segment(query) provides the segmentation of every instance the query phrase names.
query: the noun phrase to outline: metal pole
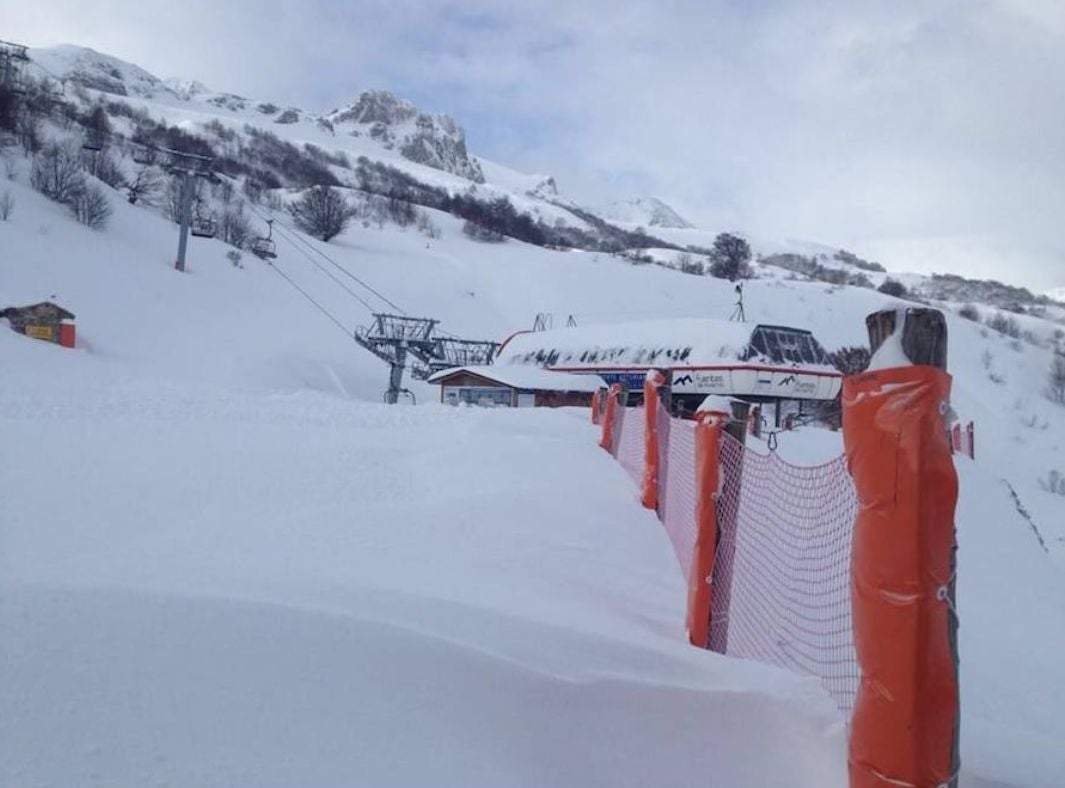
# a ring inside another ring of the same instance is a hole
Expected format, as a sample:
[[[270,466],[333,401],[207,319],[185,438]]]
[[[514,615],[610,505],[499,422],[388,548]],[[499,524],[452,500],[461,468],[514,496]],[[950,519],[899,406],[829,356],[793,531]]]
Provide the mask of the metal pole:
[[[406,359],[407,351],[406,347],[399,345],[396,349],[395,361],[391,365],[389,388],[385,396],[385,403],[392,405],[397,404],[399,394],[402,388],[402,377]]]
[[[193,198],[192,177],[188,170],[181,173],[182,181],[181,185],[180,206],[181,216],[178,254],[175,266],[176,270],[183,272],[187,269],[185,265],[192,203]]]

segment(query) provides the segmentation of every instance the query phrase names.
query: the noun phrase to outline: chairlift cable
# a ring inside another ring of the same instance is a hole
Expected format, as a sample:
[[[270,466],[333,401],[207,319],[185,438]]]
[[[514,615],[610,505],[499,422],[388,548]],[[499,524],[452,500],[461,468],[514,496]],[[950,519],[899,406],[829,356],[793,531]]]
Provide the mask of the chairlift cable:
[[[275,264],[271,262],[267,262],[267,266],[278,273],[287,282],[310,302],[344,333],[346,337],[350,338],[354,334],[337,317],[316,300],[303,288]]]
[[[297,240],[325,259],[343,273],[355,281],[378,298],[384,303],[405,316],[407,312],[376,289],[360,278],[352,273],[329,256],[305,239],[296,235]]]

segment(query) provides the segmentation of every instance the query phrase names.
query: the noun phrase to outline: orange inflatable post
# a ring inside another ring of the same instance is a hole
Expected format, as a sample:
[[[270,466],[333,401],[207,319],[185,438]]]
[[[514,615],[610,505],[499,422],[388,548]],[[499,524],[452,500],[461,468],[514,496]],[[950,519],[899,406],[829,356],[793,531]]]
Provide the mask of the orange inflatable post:
[[[689,574],[689,587],[687,617],[687,629],[690,642],[700,648],[708,648],[711,618],[712,578],[718,539],[717,502],[720,485],[720,446],[723,427],[727,417],[724,413],[698,413],[695,437],[696,537]]]
[[[665,374],[657,370],[652,370],[647,373],[644,383],[645,447],[645,457],[641,501],[645,508],[657,510],[658,500],[659,458],[658,415],[659,399],[659,388],[667,383]]]
[[[593,393],[591,401],[591,418],[593,425],[599,425],[601,422],[601,405],[602,389],[597,388]]]
[[[845,379],[843,393],[843,428],[848,466],[854,480],[860,504],[852,538],[852,627],[861,677],[851,722],[849,749],[850,784],[852,788],[887,788],[891,786],[956,787],[959,764],[959,696],[957,674],[957,620],[954,603],[956,475],[944,416],[948,412],[951,379],[945,371],[946,326],[941,312],[917,308],[876,313],[868,319],[874,353],[871,371]],[[896,364],[913,364],[877,369],[878,357]]]
[[[613,452],[614,428],[614,423],[616,416],[621,389],[620,384],[614,384],[609,387],[607,397],[606,406],[602,421],[602,430],[600,443],[600,447],[609,452]]]

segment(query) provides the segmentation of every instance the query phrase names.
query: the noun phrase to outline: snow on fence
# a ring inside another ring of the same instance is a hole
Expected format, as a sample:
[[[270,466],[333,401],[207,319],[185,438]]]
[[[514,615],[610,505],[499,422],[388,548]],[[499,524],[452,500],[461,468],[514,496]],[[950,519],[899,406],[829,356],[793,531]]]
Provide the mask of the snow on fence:
[[[850,548],[857,498],[842,456],[825,465],[808,468],[790,465],[772,453],[762,456],[726,434],[721,435],[719,456],[722,484],[717,506],[718,536],[709,585],[713,589],[711,609],[706,611],[710,624],[707,647],[719,653],[766,662],[819,678],[848,720],[859,681],[850,615]],[[696,515],[699,492],[697,481],[696,422],[672,417],[655,401],[658,430],[658,512],[686,580],[692,585],[699,528]],[[610,450],[638,487],[644,484],[646,413],[644,407],[624,408],[619,403],[608,425]]]

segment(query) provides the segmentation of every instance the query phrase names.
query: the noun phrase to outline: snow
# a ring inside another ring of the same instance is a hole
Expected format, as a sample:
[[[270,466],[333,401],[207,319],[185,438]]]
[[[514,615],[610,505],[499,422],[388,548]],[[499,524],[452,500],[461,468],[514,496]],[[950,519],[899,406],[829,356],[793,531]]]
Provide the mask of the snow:
[[[534,367],[467,366],[447,369],[434,373],[427,381],[434,384],[444,378],[459,372],[464,372],[487,378],[517,389],[539,391],[593,392],[607,384],[597,375],[578,375],[552,371]]]
[[[0,423],[8,445],[20,445],[20,461],[0,467],[0,491],[5,499],[0,620],[6,643],[0,667],[0,781],[4,784],[213,785],[497,785],[686,784],[713,770],[724,784],[843,785],[843,729],[825,695],[810,681],[689,648],[683,636],[684,585],[653,516],[634,505],[628,479],[600,449],[584,412],[389,408],[312,392],[285,395],[241,394],[201,386],[100,380],[90,367],[67,368],[62,351],[12,336],[3,341],[47,354],[25,376],[0,382]],[[779,743],[767,758],[761,736]]]
[[[690,355],[675,363],[694,364],[710,364],[736,361],[749,342],[755,325],[719,320],[689,318],[685,319],[634,321],[582,325],[575,327],[519,334],[511,339],[501,351],[501,364],[511,365],[524,363],[522,356],[542,350],[558,350],[558,366],[588,366],[581,358],[582,353],[597,351],[608,354],[607,360],[600,359],[599,364],[608,363],[614,366],[645,363],[647,354],[655,350],[690,350]]]
[[[609,347],[634,338],[695,340],[707,359],[741,346],[756,322],[808,327],[827,349],[866,344],[864,316],[896,302],[874,291],[765,277],[744,288],[749,324],[719,331],[735,302],[732,284],[590,252],[557,252],[512,242],[489,246],[468,241],[454,218],[430,211],[441,237],[356,226],[329,244],[305,240],[339,267],[280,239],[276,270],[249,255],[235,269],[220,242],[192,239],[187,275],[172,271],[177,229],[154,212],[111,195],[115,214],[106,232],[92,232],[27,187],[29,161],[16,157],[13,216],[0,224],[0,307],[52,299],[77,314],[79,345],[73,352],[0,330],[0,426],[8,456],[0,474],[0,785],[506,785],[700,785],[844,785],[844,734],[828,696],[809,680],[689,648],[683,634],[685,590],[659,523],[638,505],[627,474],[599,449],[586,412],[380,407],[388,367],[353,344],[349,333],[387,305],[362,288],[369,309],[342,291],[324,271],[357,275],[411,313],[439,318],[442,328],[467,338],[502,340],[543,312],[576,317],[581,337]],[[1065,411],[1042,396],[1051,350],[1001,336],[954,315],[947,304],[954,411],[976,424],[976,461],[960,458],[958,603],[961,616],[963,786],[1060,786],[1065,728],[1065,499],[1038,486],[1050,470],[1065,471]],[[183,100],[160,82],[159,92],[135,100],[174,123],[266,124],[285,139],[382,159],[452,190],[470,182],[399,158],[365,137],[331,137],[307,116],[286,127],[254,110],[210,105],[208,91]],[[811,465],[839,455],[839,434],[800,429],[777,437],[782,458]],[[484,161],[484,195],[509,193],[553,217],[570,214],[527,193],[544,181]],[[662,229],[665,240],[711,245],[714,232]],[[277,273],[282,270],[342,321],[340,330]],[[1023,328],[1045,341],[1057,326],[1033,316],[1017,316]],[[565,334],[517,336],[505,352]],[[428,385],[407,381],[423,402],[436,399]],[[632,323],[654,317],[662,333]],[[1032,523],[1013,505],[1012,486]]]

